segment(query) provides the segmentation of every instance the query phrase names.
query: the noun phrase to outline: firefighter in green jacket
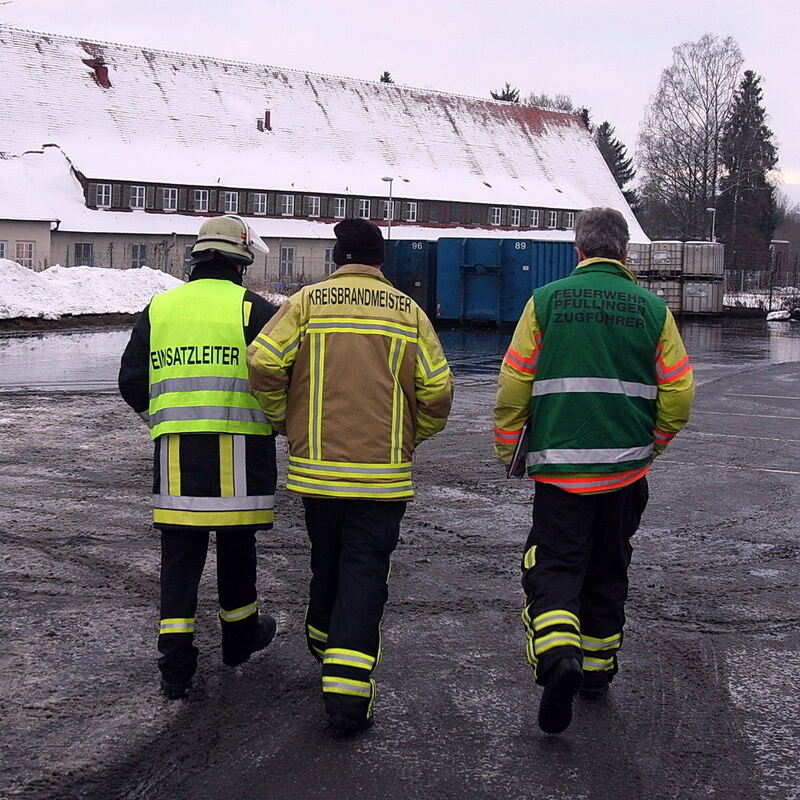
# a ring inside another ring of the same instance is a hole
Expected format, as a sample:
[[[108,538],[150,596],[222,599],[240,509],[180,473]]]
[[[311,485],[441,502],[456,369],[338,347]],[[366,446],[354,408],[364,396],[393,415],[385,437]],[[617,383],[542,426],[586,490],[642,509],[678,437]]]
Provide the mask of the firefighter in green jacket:
[[[124,399],[148,425],[154,442],[153,524],[161,533],[161,617],[158,641],[161,688],[169,699],[183,698],[191,687],[199,652],[193,644],[198,587],[206,558],[210,531],[216,531],[218,584],[223,662],[234,667],[268,645],[277,629],[273,618],[257,611],[255,531],[272,528],[276,471],[273,429],[249,391],[245,349],[277,309],[264,299],[242,287],[243,273],[257,252],[269,252],[243,219],[232,215],[210,219],[202,225],[193,250],[189,282],[153,298],[136,323],[120,364],[119,387]]]
[[[524,551],[521,577],[527,600],[522,616],[527,638],[527,657],[538,683],[544,687],[539,709],[539,726],[547,733],[559,733],[570,724],[574,694],[597,700],[606,693],[617,670],[617,652],[622,642],[632,537],[648,500],[646,475],[651,464],[689,419],[694,388],[691,366],[672,314],[658,297],[638,286],[625,264],[629,235],[623,215],[610,208],[590,208],[578,215],[574,230],[580,263],[570,277],[538,288],[522,313],[501,368],[494,418],[495,449],[500,460],[509,464],[526,421],[530,420],[526,473],[536,481],[532,527]]]

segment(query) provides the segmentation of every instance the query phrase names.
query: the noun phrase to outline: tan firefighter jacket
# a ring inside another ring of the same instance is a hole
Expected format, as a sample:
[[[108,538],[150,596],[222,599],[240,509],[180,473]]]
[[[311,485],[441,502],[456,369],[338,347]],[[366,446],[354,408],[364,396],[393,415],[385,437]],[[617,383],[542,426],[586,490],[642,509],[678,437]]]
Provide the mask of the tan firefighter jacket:
[[[450,370],[438,339],[428,318],[413,300],[393,287],[376,266],[345,265],[320,283],[307,286],[288,299],[251,344],[247,354],[251,390],[276,430],[287,435],[290,449],[287,489],[306,496],[398,500],[412,498],[412,453],[418,443],[443,429],[451,406],[453,387]]]

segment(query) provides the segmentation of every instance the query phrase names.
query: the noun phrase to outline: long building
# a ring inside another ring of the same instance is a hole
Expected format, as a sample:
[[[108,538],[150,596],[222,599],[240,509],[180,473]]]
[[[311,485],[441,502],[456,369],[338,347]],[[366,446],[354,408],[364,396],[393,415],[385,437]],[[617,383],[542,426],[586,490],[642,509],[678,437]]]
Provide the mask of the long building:
[[[0,25],[0,236],[0,255],[38,269],[53,263],[127,268],[145,265],[179,274],[196,231],[205,216],[230,212],[246,216],[272,250],[250,270],[259,278],[288,282],[317,279],[332,270],[333,225],[345,216],[373,219],[391,238],[434,240],[442,236],[523,238],[570,241],[576,212],[593,205],[617,207],[627,218],[633,242],[648,242],[579,116],[570,113],[381,83],[28,31]]]

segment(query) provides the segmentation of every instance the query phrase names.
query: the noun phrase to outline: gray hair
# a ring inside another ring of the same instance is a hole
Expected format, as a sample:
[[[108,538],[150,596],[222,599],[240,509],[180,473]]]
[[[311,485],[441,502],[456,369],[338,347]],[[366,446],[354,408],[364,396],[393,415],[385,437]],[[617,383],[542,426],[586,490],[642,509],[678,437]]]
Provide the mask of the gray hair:
[[[591,207],[579,213],[576,218],[575,225],[575,240],[576,246],[587,258],[602,257],[623,261],[626,256],[629,237],[628,227],[624,217],[619,211],[606,207]]]

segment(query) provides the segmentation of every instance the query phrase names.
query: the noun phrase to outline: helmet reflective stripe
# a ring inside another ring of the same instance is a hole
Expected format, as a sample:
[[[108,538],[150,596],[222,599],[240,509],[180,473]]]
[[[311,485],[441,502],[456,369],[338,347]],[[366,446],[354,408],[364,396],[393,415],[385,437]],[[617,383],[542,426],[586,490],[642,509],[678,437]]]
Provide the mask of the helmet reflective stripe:
[[[241,223],[243,229],[242,242],[249,248],[266,255],[270,252],[268,247],[243,218],[237,215],[223,215],[227,218],[234,219]]]

